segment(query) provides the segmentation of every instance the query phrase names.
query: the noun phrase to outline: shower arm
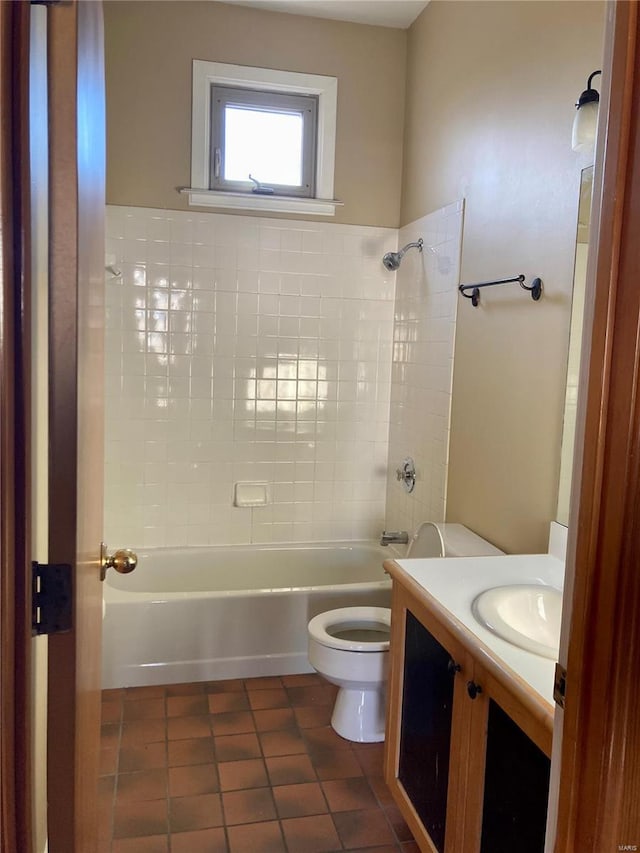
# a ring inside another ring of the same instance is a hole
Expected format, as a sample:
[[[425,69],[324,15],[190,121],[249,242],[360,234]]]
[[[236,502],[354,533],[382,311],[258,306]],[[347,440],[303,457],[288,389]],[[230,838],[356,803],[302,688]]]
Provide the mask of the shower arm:
[[[408,249],[413,248],[417,248],[422,251],[424,240],[423,242],[423,238],[419,238],[418,241],[407,243],[398,253],[398,260],[401,260]]]

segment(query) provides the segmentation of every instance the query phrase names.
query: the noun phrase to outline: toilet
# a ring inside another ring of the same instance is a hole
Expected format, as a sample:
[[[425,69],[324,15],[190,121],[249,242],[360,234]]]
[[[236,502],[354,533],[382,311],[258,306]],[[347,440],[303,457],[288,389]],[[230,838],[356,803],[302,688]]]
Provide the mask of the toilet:
[[[328,681],[339,687],[330,725],[344,739],[357,742],[382,742],[385,735],[386,684],[388,669],[391,612],[389,608],[358,606],[327,611],[312,618],[308,625],[308,662]],[[504,553],[462,525],[426,522],[420,525],[411,539],[405,556],[399,559],[499,555]]]

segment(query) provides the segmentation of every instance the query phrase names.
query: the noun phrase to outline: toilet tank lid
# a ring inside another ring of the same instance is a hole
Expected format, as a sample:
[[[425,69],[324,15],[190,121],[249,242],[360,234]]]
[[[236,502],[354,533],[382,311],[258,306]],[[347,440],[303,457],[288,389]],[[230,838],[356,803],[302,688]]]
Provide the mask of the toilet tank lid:
[[[413,558],[446,556],[453,557],[503,555],[502,551],[463,525],[455,523],[444,523],[424,522],[419,526],[414,535],[406,556]]]
[[[455,523],[448,523],[441,526],[445,547],[445,556],[455,557],[474,556],[503,555],[501,550],[463,525]]]

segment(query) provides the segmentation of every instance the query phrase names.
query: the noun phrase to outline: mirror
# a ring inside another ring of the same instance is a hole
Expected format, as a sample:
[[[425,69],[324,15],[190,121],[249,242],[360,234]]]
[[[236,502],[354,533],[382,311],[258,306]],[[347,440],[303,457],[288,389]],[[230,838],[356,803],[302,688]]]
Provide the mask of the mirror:
[[[577,400],[582,334],[589,232],[593,179],[593,165],[582,170],[581,176],[573,286],[573,292],[565,400],[558,500],[556,519],[560,524],[568,525],[577,404]]]

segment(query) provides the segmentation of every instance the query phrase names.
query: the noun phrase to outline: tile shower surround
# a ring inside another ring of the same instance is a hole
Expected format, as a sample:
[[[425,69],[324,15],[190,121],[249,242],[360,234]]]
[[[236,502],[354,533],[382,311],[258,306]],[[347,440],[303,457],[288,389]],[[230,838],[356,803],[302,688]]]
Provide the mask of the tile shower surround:
[[[384,525],[395,276],[383,269],[382,254],[397,247],[397,230],[217,214],[107,206],[107,262],[123,272],[120,278],[106,272],[106,479],[105,524],[107,541],[146,546],[167,546],[377,538]],[[250,509],[232,507],[234,482],[255,481],[268,483],[269,505]]]
[[[397,242],[401,247],[423,236],[425,244],[422,254],[411,249],[404,258],[396,279],[395,309],[386,512],[386,528],[413,531],[424,520],[441,521],[445,519],[455,329],[462,240],[463,202],[457,202],[430,214],[402,228]],[[395,477],[395,469],[410,455],[416,464],[417,479],[414,491],[409,495]]]

